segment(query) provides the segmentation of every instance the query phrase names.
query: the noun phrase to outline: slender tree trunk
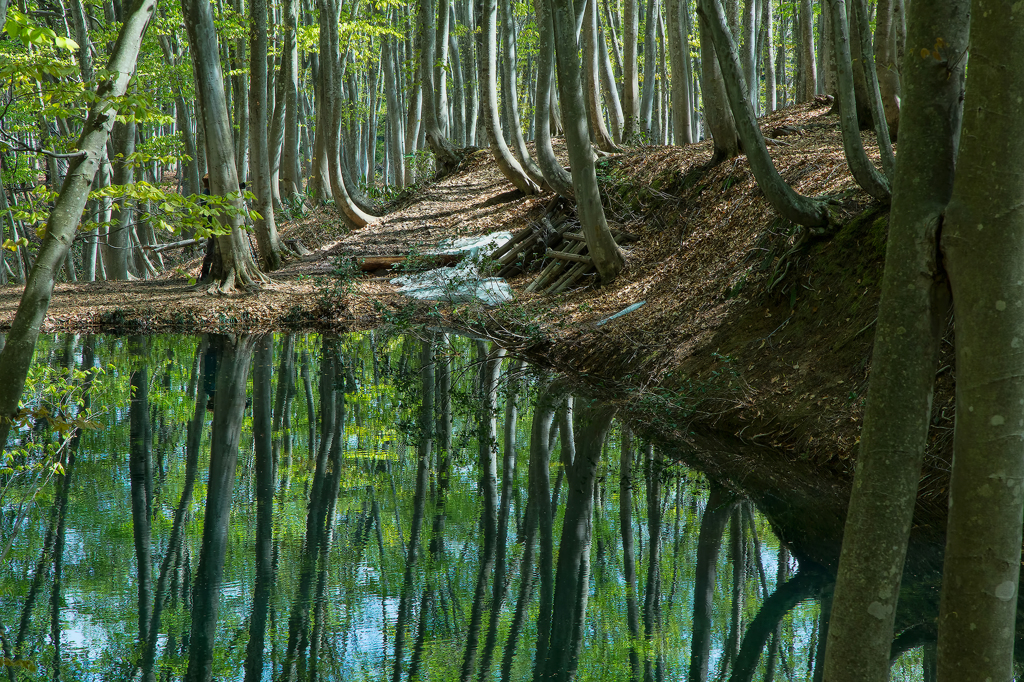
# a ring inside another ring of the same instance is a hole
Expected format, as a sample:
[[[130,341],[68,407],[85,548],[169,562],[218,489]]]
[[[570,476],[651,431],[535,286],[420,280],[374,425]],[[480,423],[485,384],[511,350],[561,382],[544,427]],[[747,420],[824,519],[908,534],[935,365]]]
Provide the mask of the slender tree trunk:
[[[153,579],[150,520],[151,516],[152,481],[152,433],[150,427],[149,385],[148,370],[149,343],[146,337],[133,336],[129,340],[129,350],[133,367],[130,374],[131,396],[129,410],[130,431],[129,464],[131,487],[133,530],[137,575],[137,606],[139,643],[142,650],[149,645],[151,634],[149,630],[152,612]]]
[[[624,120],[623,137],[625,142],[632,143],[635,136],[639,130],[640,122],[640,100],[637,47],[639,34],[639,11],[638,0],[623,0],[624,12],[622,31],[623,49],[623,100]]]
[[[703,105],[705,130],[711,135],[714,145],[710,166],[732,158],[740,154],[740,139],[730,106],[722,73],[716,53],[717,47],[698,3],[698,21],[700,37],[701,87],[701,97]]]
[[[901,92],[900,79],[900,70],[897,63],[898,48],[897,43],[897,12],[901,12],[901,8],[896,0],[879,0],[876,7],[874,41],[874,55],[876,72],[890,136],[894,141],[898,135],[899,125]]]
[[[644,80],[640,108],[640,123],[642,131],[647,134],[652,143],[656,141],[651,138],[653,120],[657,59],[657,49],[656,34],[660,5],[659,0],[645,0],[646,14],[644,40]]]
[[[509,132],[518,158],[526,175],[541,189],[547,188],[542,172],[529,153],[522,132],[522,125],[519,113],[517,85],[517,59],[516,42],[514,32],[511,0],[499,0],[499,23],[501,27],[502,61],[502,79],[501,87],[503,116],[508,122]]]
[[[700,0],[699,11],[706,25],[712,33],[731,109],[743,147],[759,187],[776,210],[785,218],[797,224],[811,227],[828,225],[829,215],[824,201],[799,195],[782,179],[775,168],[750,105],[744,93],[741,69],[736,56],[735,43],[727,27],[719,0]]]
[[[419,62],[419,77],[423,94],[423,124],[427,142],[435,156],[439,170],[455,169],[461,159],[443,130],[438,114],[442,106],[447,107],[446,102],[442,102],[443,89],[435,84],[435,57],[439,48],[446,47],[447,41],[443,44],[435,42],[442,30],[439,26],[435,29],[438,17],[442,14],[446,21],[448,16],[446,0],[440,0],[440,4],[445,6],[440,14],[435,9],[435,3],[439,0],[419,0],[418,45],[420,55]],[[443,71],[441,69],[439,82],[444,83]]]
[[[391,166],[395,184],[400,188],[406,186],[404,158],[405,150],[400,122],[401,107],[398,100],[398,81],[396,77],[394,65],[394,38],[386,34],[382,39],[382,54],[381,58],[384,63],[385,89],[385,94],[388,118],[391,123],[389,130],[391,151]]]
[[[897,601],[931,415],[931,404],[940,339],[949,303],[941,264],[937,260],[938,232],[952,189],[961,116],[962,68],[949,75],[946,64],[915,54],[907,63],[906,97],[902,117],[903,138],[896,168],[885,268],[860,450],[848,512],[833,603],[833,614],[824,672],[829,680],[888,681],[890,648]],[[967,48],[967,0],[909,13],[910,40],[932,40],[929,36],[944,35],[953,53]]]
[[[952,290],[956,328],[957,410],[938,638],[938,680],[973,679],[1007,680],[1012,679],[1022,535],[1024,460],[1020,445],[1024,422],[1024,383],[1016,356],[1024,328],[1018,309],[1024,251],[1018,237],[1024,227],[1024,186],[1018,180],[1024,161],[1024,120],[1017,109],[1024,94],[1024,14],[1012,2],[972,2],[970,26],[971,65],[967,73],[962,136],[951,199],[944,219],[941,243]],[[944,45],[943,52],[955,59],[961,54]]]
[[[598,25],[595,4],[597,0],[587,0],[584,13],[581,37],[583,39],[582,50],[584,65],[585,90],[587,114],[592,141],[599,150],[610,152],[619,150],[606,127],[601,106],[600,73],[600,59],[598,51]]]
[[[181,0],[190,45],[200,113],[203,118],[211,194],[227,197],[233,210],[220,215],[220,221],[227,234],[216,237],[217,253],[209,277],[213,283],[210,292],[227,294],[243,289],[250,289],[267,281],[257,268],[252,258],[247,238],[242,228],[242,216],[244,209],[236,169],[231,127],[224,93],[217,35],[209,0]]]
[[[689,64],[690,56],[688,3],[683,0],[667,0],[666,9],[666,28],[672,75],[671,84],[671,95],[674,144],[679,145],[689,144],[693,142],[691,127],[690,102],[691,98]]]
[[[775,28],[773,4],[774,0],[763,0],[763,29],[765,37],[763,45],[763,68],[765,84],[765,91],[766,113],[773,113],[778,107],[776,85],[775,56]]]
[[[282,55],[282,70],[280,76],[284,83],[285,110],[284,127],[284,142],[281,155],[280,186],[282,195],[290,199],[302,194],[303,189],[301,163],[299,124],[299,95],[300,67],[297,38],[297,30],[299,23],[299,0],[283,0],[282,11],[284,40]]]
[[[812,0],[799,0],[796,26],[797,54],[796,95],[796,103],[811,101],[816,93],[817,79],[815,64],[815,59]]]
[[[252,169],[251,180],[251,190],[256,197],[255,208],[260,217],[253,222],[260,253],[261,264],[264,271],[273,271],[281,267],[281,249],[277,232],[272,199],[271,178],[271,167],[268,149],[267,57],[268,47],[267,22],[267,0],[249,0],[251,21],[250,32],[250,69],[249,118],[252,124],[250,128],[250,152]]]
[[[601,75],[601,83],[612,131],[613,140],[617,144],[622,142],[622,132],[624,124],[624,117],[614,72],[609,55],[604,32],[600,23],[598,29],[598,56]]]

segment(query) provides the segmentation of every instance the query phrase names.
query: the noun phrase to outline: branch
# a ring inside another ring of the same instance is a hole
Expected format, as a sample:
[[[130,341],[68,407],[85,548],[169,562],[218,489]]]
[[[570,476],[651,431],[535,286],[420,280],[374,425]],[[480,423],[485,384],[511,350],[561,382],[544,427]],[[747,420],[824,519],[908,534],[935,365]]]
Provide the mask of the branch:
[[[171,249],[179,248],[202,243],[206,240],[198,239],[190,239],[158,245],[143,245],[142,248],[147,251],[160,252]]]
[[[33,148],[25,145],[2,129],[0,129],[0,136],[4,137],[4,142],[12,151],[18,151],[41,154],[58,159],[73,159],[86,156],[84,151],[78,151],[71,153],[60,153],[40,148]]]

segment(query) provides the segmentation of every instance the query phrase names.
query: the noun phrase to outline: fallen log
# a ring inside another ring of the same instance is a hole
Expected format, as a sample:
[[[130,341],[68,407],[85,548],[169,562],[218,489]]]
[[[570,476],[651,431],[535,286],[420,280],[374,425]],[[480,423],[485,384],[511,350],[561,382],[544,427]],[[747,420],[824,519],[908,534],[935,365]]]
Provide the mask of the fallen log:
[[[365,272],[373,272],[382,268],[387,269],[399,265],[405,265],[411,260],[417,269],[428,269],[434,267],[453,265],[462,260],[466,254],[414,254],[379,256],[351,256],[358,270]]]
[[[176,242],[156,245],[143,245],[142,248],[147,251],[151,251],[157,253],[167,250],[186,247],[206,242],[205,240],[197,239],[189,239]]]

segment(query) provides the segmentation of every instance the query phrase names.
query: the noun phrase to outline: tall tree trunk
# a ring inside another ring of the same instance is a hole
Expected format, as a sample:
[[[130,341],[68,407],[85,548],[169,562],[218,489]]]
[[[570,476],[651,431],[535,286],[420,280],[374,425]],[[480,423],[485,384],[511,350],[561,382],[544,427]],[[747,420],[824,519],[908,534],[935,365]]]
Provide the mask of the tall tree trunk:
[[[967,73],[962,136],[952,194],[943,225],[941,243],[952,291],[956,326],[957,409],[938,639],[938,679],[1011,679],[1021,557],[1024,463],[1020,444],[1024,421],[1024,388],[1016,350],[1024,336],[1024,321],[1019,314],[1021,271],[1024,255],[1019,237],[1024,226],[1024,186],[1018,181],[1024,161],[1024,120],[1018,110],[1024,94],[1024,13],[1012,2],[973,1],[970,24],[971,65]],[[961,56],[952,46],[943,46],[940,55]]]
[[[200,114],[203,118],[211,194],[226,197],[233,211],[222,213],[219,219],[227,233],[216,238],[216,255],[209,277],[213,284],[211,292],[225,294],[251,288],[267,281],[266,277],[259,272],[252,258],[248,240],[242,228],[242,217],[244,210],[236,169],[231,126],[225,99],[217,36],[209,0],[181,0],[190,45]]]
[[[628,143],[633,143],[640,126],[640,100],[637,47],[639,34],[639,11],[638,0],[623,0],[624,12],[622,31],[623,51],[623,109],[624,117],[623,140]]]
[[[599,22],[598,31],[598,46],[597,50],[601,75],[601,83],[612,131],[613,140],[617,144],[622,142],[622,132],[624,124],[624,118],[617,84],[608,49],[603,28]]]
[[[829,221],[829,214],[824,201],[799,195],[781,178],[767,150],[764,139],[744,92],[741,69],[736,54],[735,43],[727,26],[719,0],[701,0],[698,7],[705,24],[711,31],[730,106],[745,153],[759,187],[776,210],[785,218],[797,224],[811,227],[826,225]]]
[[[134,214],[132,199],[124,195],[113,204],[112,221],[108,228],[107,239],[103,245],[104,261],[108,280],[129,280],[128,259],[131,243],[129,237]],[[135,180],[133,164],[126,159],[135,152],[136,126],[134,119],[115,124],[111,134],[113,159],[113,184],[121,186],[132,184]]]
[[[894,141],[897,137],[899,128],[901,89],[900,78],[900,70],[897,63],[897,26],[899,18],[896,14],[902,12],[902,8],[896,0],[879,0],[875,14],[874,55],[876,72],[890,136]]]
[[[666,28],[672,75],[671,84],[671,95],[674,144],[679,145],[689,144],[693,142],[690,105],[691,100],[689,63],[690,59],[688,2],[684,0],[667,0],[666,11]]]
[[[501,27],[502,65],[501,93],[502,97],[502,111],[508,123],[509,131],[518,159],[527,175],[540,189],[546,189],[543,173],[529,154],[522,132],[522,125],[519,113],[517,85],[517,54],[511,0],[499,0],[499,23]]]
[[[656,78],[657,56],[656,32],[660,9],[660,0],[646,0],[646,14],[644,40],[644,80],[640,110],[640,118],[642,130],[650,138],[652,131],[652,119],[654,108],[654,99]],[[652,138],[650,142],[655,142]]]
[[[814,42],[814,26],[812,0],[799,0],[796,24],[797,60],[796,85],[796,103],[809,102],[815,96],[817,83]]]
[[[284,28],[284,39],[282,55],[282,71],[279,77],[284,81],[285,110],[284,127],[284,141],[281,157],[280,183],[282,195],[290,199],[302,194],[303,189],[301,163],[299,124],[299,92],[300,66],[298,50],[297,33],[299,22],[299,0],[283,0],[282,13]]]
[[[595,6],[596,0],[588,0],[585,7],[581,34],[584,69],[586,105],[591,136],[594,144],[600,150],[610,152],[618,150],[606,127],[601,106],[600,69],[598,46],[598,31],[597,12]]]
[[[609,283],[615,279],[624,265],[624,258],[608,228],[597,182],[594,155],[591,147],[584,102],[577,45],[575,40],[573,8],[570,0],[552,0],[551,15],[554,28],[559,92],[564,111],[565,134],[578,215],[586,240],[590,256],[602,282]]]
[[[942,265],[937,261],[938,232],[952,189],[961,116],[962,64],[950,75],[946,63],[916,53],[906,62],[905,100],[902,115],[903,138],[896,166],[885,268],[861,443],[847,517],[833,603],[833,613],[824,671],[829,680],[883,681],[889,677],[889,654],[898,595],[931,415],[931,403],[941,335],[949,303]],[[943,34],[952,53],[960,54],[967,46],[967,0],[961,0],[911,12],[908,18],[910,39],[921,45]]]
[[[773,0],[763,0],[763,28],[765,39],[763,43],[763,68],[765,84],[765,91],[766,113],[772,113],[778,108],[776,82],[775,59],[775,29]]]
[[[150,426],[150,408],[148,396],[149,380],[148,376],[149,346],[147,337],[132,336],[129,340],[129,350],[133,366],[130,375],[131,395],[129,409],[130,432],[129,447],[129,458],[134,544],[138,579],[137,584],[138,629],[140,650],[149,645],[151,634],[149,630],[152,611],[153,580],[150,519],[151,515],[152,483],[152,432]]]
[[[275,220],[271,184],[271,167],[268,148],[267,57],[268,48],[267,21],[267,0],[250,0],[250,72],[249,113],[250,125],[251,190],[256,197],[255,208],[260,217],[253,221],[260,254],[261,263],[263,271],[273,271],[281,267],[281,250]]]
[[[395,185],[400,188],[406,186],[404,157],[405,149],[401,126],[401,107],[398,100],[398,82],[396,78],[394,62],[394,38],[386,33],[382,38],[381,58],[384,63],[385,89],[385,94],[388,118],[391,124],[389,128],[390,143],[391,165]]]
[[[698,3],[698,21],[700,38],[701,86],[701,99],[703,104],[705,129],[713,139],[713,153],[710,166],[738,156],[740,152],[740,139],[729,103],[719,59],[716,54],[717,48],[710,29]]]
[[[439,0],[419,0],[418,26],[419,76],[423,94],[423,124],[427,142],[435,156],[439,170],[451,170],[458,166],[460,158],[441,126],[438,114],[441,107],[442,90],[435,86],[435,56],[438,51],[436,41],[440,28],[434,29],[439,15],[435,8],[435,3]],[[439,4],[443,5],[443,15],[446,21],[448,16],[446,0],[440,0]],[[444,82],[442,70],[440,82]]]
[[[644,611],[645,663],[644,682],[654,682],[656,677],[656,660],[659,656],[661,580],[661,478],[663,465],[660,451],[656,454],[652,445],[648,444],[646,448],[645,467],[648,534],[648,571],[645,589]]]
[[[874,166],[866,154],[861,137],[857,109],[858,98],[855,94],[854,66],[851,59],[851,39],[847,31],[848,24],[846,8],[846,0],[828,0],[832,13],[832,21],[839,94],[842,134],[847,162],[856,181],[866,192],[879,201],[887,201],[890,197],[889,182]]]

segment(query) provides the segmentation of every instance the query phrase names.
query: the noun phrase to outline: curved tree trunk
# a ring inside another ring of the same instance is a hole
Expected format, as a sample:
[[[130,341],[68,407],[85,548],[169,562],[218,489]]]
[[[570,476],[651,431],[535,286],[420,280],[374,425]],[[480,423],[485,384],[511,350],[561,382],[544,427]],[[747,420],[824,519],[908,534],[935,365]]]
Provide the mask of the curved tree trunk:
[[[419,72],[423,95],[423,124],[427,142],[434,155],[439,170],[446,171],[456,168],[461,159],[440,125],[438,113],[442,106],[446,109],[446,103],[442,101],[442,91],[440,87],[435,87],[435,56],[438,51],[436,42],[440,27],[435,29],[439,15],[448,18],[447,0],[439,0],[443,7],[440,13],[435,10],[435,0],[419,0],[417,45],[419,52]],[[443,83],[443,69],[439,80]]]
[[[353,199],[346,186],[342,166],[342,135],[344,112],[342,97],[342,75],[339,32],[341,9],[340,0],[317,0],[320,20],[320,94],[322,98],[323,118],[327,127],[324,137],[331,192],[336,203],[354,227],[361,227],[373,221],[374,217],[360,208]]]
[[[610,121],[613,139],[616,144],[621,143],[623,138],[622,133],[624,121],[619,92],[607,46],[604,32],[599,22],[598,29],[598,59],[600,60],[601,84]]]
[[[860,44],[861,62],[867,92],[866,93],[876,135],[883,171],[887,180],[891,182],[894,172],[895,161],[881,93],[872,50],[869,15],[865,0],[853,0],[855,23]]]
[[[587,0],[584,12],[581,36],[583,40],[583,50],[586,104],[592,140],[595,146],[602,151],[610,152],[619,151],[607,129],[601,107],[600,66],[598,50],[598,25],[595,4],[597,0]]]
[[[516,62],[517,58],[511,0],[499,0],[499,21],[502,33],[502,77],[501,81],[502,101],[502,108],[517,155],[524,171],[535,184],[542,189],[548,189],[541,170],[530,155],[523,137],[518,103]]]
[[[896,140],[899,128],[901,90],[900,81],[900,70],[897,64],[897,50],[895,13],[902,11],[900,4],[894,0],[879,0],[877,4],[874,38],[874,56],[876,73],[890,138]]]
[[[585,235],[590,257],[603,283],[607,284],[614,280],[624,265],[624,258],[607,225],[596,176],[595,162],[588,129],[583,94],[578,53],[574,33],[574,18],[571,0],[553,0],[551,17],[554,28],[560,99],[564,109],[565,133],[578,216]]]
[[[124,95],[134,72],[143,34],[156,5],[156,0],[137,0],[132,5],[122,25],[106,72],[117,75],[98,86],[95,93],[96,101],[91,105],[77,145],[80,155],[70,160],[67,175],[46,224],[46,233],[25,287],[3,349],[0,353],[0,449],[6,444],[11,423],[5,418],[13,418],[16,414],[38,335],[52,295],[56,274],[66,257],[82,216],[95,175],[105,155],[105,146],[116,115],[118,99]]]
[[[727,27],[719,0],[700,0],[699,11],[713,37],[730,105],[743,147],[759,187],[776,210],[786,219],[797,224],[811,227],[828,225],[829,216],[825,201],[805,197],[795,192],[779,175],[768,152],[763,137],[743,88],[743,78],[736,54],[735,43]]]
[[[848,24],[845,0],[828,0],[832,11],[832,20],[839,95],[842,135],[847,162],[856,181],[869,195],[880,201],[888,201],[890,197],[890,190],[888,181],[874,166],[866,154],[861,137],[857,111],[853,69],[850,52],[850,37],[847,31]]]
[[[254,287],[267,281],[252,259],[248,240],[242,227],[242,215],[244,211],[236,168],[231,124],[225,99],[218,41],[209,0],[182,0],[182,7],[191,50],[199,107],[203,122],[211,194],[226,197],[233,210],[220,216],[220,222],[227,233],[216,237],[216,255],[209,277],[213,284],[209,292],[227,294]]]
[[[572,178],[555,156],[551,142],[551,105],[553,93],[552,81],[554,77],[554,31],[548,0],[534,0],[539,44],[537,86],[537,101],[535,115],[535,144],[540,168],[548,185],[561,196],[571,199],[573,195]]]
[[[519,162],[513,157],[506,144],[500,128],[497,89],[497,0],[477,0],[477,15],[481,24],[477,36],[479,82],[483,123],[489,137],[489,144],[496,163],[504,176],[518,189],[528,195],[539,193],[539,187],[527,176]]]
[[[942,266],[937,260],[938,229],[952,190],[961,117],[962,65],[950,76],[945,63],[913,54],[907,61],[906,97],[901,118],[903,133],[896,169],[885,266],[869,386],[853,493],[850,499],[833,602],[833,614],[825,664],[826,677],[837,682],[880,682],[889,679],[889,657],[896,607],[929,427],[939,344],[949,304]],[[943,3],[941,11],[919,4],[909,15],[910,39],[921,45],[941,34],[956,54],[967,47],[968,1]]]

